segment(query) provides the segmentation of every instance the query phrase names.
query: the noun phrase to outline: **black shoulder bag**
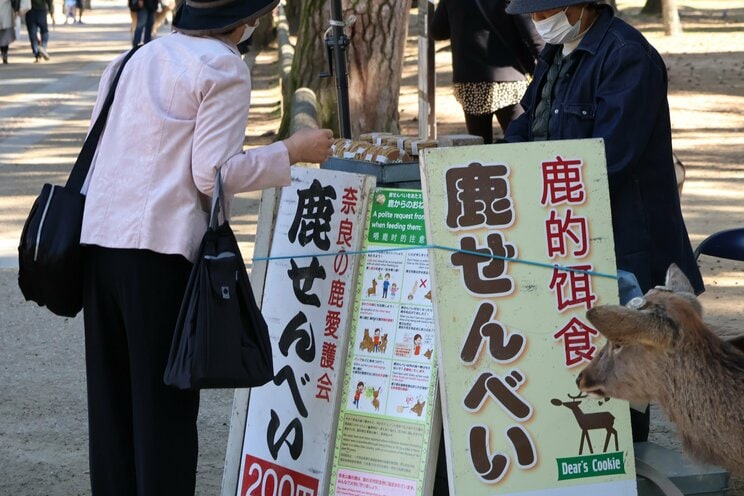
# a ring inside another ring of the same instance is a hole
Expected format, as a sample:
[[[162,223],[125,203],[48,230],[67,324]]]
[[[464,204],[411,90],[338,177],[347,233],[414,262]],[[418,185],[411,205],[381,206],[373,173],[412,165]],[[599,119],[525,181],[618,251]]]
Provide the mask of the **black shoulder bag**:
[[[258,387],[273,379],[273,359],[268,327],[256,303],[242,256],[235,237],[226,219],[219,225],[218,218],[220,210],[225,211],[220,171],[216,175],[209,227],[204,236],[184,294],[164,375],[164,384],[182,389],[229,388]]]
[[[82,251],[80,240],[85,198],[81,191],[89,170],[114,97],[115,90],[124,66],[138,48],[133,48],[122,61],[97,120],[86,139],[65,186],[45,184],[33,205],[23,227],[19,247],[19,271],[18,282],[25,299],[46,307],[55,314],[73,318],[83,307],[83,296]]]

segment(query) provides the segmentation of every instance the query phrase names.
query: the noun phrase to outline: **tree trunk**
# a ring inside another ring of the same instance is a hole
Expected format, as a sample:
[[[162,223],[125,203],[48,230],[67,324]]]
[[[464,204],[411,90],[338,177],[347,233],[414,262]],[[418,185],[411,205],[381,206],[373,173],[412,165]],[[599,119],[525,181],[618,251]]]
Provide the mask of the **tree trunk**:
[[[301,19],[302,5],[302,0],[286,0],[285,9],[285,15],[287,19],[289,26],[290,33],[296,34],[300,24]]]
[[[356,16],[356,22],[345,30],[351,41],[346,53],[349,77],[350,118],[353,137],[367,131],[398,132],[398,105],[403,57],[409,13],[408,1],[392,0],[345,0],[343,6],[343,19],[348,20],[351,15]],[[306,0],[301,2],[300,23],[288,87],[284,96],[287,103],[297,88],[307,87],[315,91],[318,103],[319,119],[322,126],[330,128],[338,135],[338,125],[335,81],[334,77],[321,79],[320,73],[327,70],[328,64],[323,34],[330,24],[330,9],[326,0]],[[286,136],[289,131],[291,109],[285,108],[279,135]]]
[[[682,34],[682,29],[677,4],[677,0],[663,0],[662,4],[663,10],[663,19],[664,31],[667,36],[672,36]]]
[[[661,14],[662,10],[661,0],[646,0],[645,4],[640,13],[646,14],[655,15]]]
[[[255,30],[251,37],[251,49],[258,51],[267,46],[271,42],[275,35],[275,32],[273,22],[273,14],[270,12],[259,18],[259,24]]]
[[[345,15],[355,14],[357,19],[349,31],[351,42],[349,54],[349,87],[352,134],[357,137],[360,133],[374,131],[399,133],[399,116],[398,107],[403,58],[410,10],[408,1],[394,0],[350,0],[348,10]]]
[[[283,90],[283,100],[286,104],[279,132],[280,137],[288,136],[291,119],[291,97],[295,90],[302,87],[310,88],[315,92],[318,104],[319,118],[321,125],[334,130],[334,134],[338,135],[338,127],[335,106],[335,92],[331,78],[320,79],[320,73],[327,70],[328,65],[326,53],[326,47],[323,37],[324,30],[329,26],[330,10],[325,0],[306,0],[301,2],[300,22],[290,76],[288,82],[287,88]]]

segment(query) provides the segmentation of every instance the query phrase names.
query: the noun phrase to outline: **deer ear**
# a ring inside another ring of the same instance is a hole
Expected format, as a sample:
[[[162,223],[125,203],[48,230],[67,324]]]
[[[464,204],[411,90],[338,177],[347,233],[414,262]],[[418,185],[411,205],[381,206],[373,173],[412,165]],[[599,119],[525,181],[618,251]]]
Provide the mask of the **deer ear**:
[[[650,315],[627,307],[611,305],[601,305],[590,309],[586,314],[587,318],[602,335],[614,343],[622,345],[640,344],[657,347],[662,344],[660,340],[661,336],[656,332],[658,325]]]
[[[671,264],[667,271],[665,285],[668,289],[673,291],[676,293],[681,293],[679,292],[694,294],[694,289],[685,275],[679,267],[675,264]]]

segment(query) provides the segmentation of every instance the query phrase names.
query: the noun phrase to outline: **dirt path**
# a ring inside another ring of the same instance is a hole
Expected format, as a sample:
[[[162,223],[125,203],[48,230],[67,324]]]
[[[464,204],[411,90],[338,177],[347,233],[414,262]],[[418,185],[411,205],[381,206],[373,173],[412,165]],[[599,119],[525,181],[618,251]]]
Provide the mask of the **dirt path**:
[[[24,39],[12,47],[10,62],[24,65],[0,69],[0,265],[0,291],[0,494],[69,496],[88,494],[86,412],[82,319],[61,320],[22,301],[16,286],[13,258],[21,224],[41,183],[64,177],[82,140],[93,101],[96,79],[106,62],[127,47],[128,13],[114,0],[99,0],[87,17],[88,25],[77,31],[73,26],[59,26],[51,35],[57,56],[49,65],[31,66]],[[680,0],[685,35],[671,40],[662,36],[660,24],[637,14],[642,0],[618,1],[625,18],[642,29],[663,56],[669,68],[671,105],[675,150],[688,169],[682,205],[694,245],[713,232],[742,224],[744,207],[744,8],[730,9],[735,2],[723,0]],[[204,393],[201,400],[198,494],[208,496],[219,494],[232,396],[229,391]],[[743,264],[704,258],[700,260],[708,289],[702,298],[710,323],[732,332],[742,324],[741,302],[744,297]],[[266,51],[256,57],[251,119],[246,144],[257,145],[272,142],[280,110],[276,54]],[[449,51],[441,43],[437,56],[439,88],[437,102],[440,133],[465,132],[460,109],[451,94]],[[416,32],[409,33],[400,108],[402,129],[411,135],[417,131]],[[250,257],[257,216],[257,195],[242,195],[236,203],[238,212],[232,221],[243,245],[244,256]],[[652,441],[678,449],[678,441],[664,417],[654,411]],[[731,495],[744,495],[744,481],[734,480]],[[12,109],[27,105],[23,112]]]

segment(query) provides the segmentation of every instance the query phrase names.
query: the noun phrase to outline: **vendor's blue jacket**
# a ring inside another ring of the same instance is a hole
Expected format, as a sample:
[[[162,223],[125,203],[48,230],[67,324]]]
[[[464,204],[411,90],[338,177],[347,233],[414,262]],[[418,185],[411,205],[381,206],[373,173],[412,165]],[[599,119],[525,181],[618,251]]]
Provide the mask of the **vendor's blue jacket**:
[[[571,55],[580,59],[567,74],[556,82],[550,112],[549,139],[603,138],[607,163],[617,267],[635,274],[643,292],[664,282],[667,267],[674,262],[683,270],[697,292],[703,292],[703,283],[691,247],[682,216],[673,163],[669,109],[667,99],[667,74],[665,65],[659,54],[638,31],[616,17],[609,6],[600,6],[599,16]],[[508,142],[532,141],[532,123],[537,99],[551,62],[562,47],[548,44],[540,55],[533,79],[521,103],[526,112],[508,126],[505,138]]]

